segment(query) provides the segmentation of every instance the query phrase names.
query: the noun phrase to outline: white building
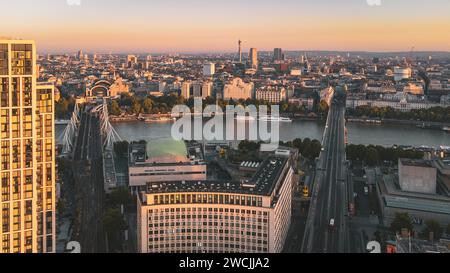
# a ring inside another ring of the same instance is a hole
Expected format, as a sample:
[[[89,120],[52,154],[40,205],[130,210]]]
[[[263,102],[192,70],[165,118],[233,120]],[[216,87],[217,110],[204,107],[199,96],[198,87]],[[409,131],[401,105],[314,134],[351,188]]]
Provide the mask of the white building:
[[[148,185],[147,189],[138,195],[137,230],[138,252],[143,253],[280,253],[284,246],[291,222],[292,185],[294,177],[294,173],[287,157],[272,156],[265,161],[251,179],[243,181],[183,181]]]
[[[214,75],[215,73],[215,64],[213,63],[208,63],[203,65],[203,75],[207,77],[210,77]]]
[[[255,95],[256,99],[259,100],[266,102],[275,103],[277,104],[283,101],[286,101],[287,97],[287,92],[285,88],[281,87],[282,88],[276,87],[274,87],[268,86],[263,88],[256,90]]]
[[[232,99],[234,100],[245,99],[243,100],[248,99],[253,97],[254,89],[254,84],[252,83],[246,83],[240,78],[235,78],[226,84],[225,85],[223,91],[223,98],[224,100],[228,100]]]

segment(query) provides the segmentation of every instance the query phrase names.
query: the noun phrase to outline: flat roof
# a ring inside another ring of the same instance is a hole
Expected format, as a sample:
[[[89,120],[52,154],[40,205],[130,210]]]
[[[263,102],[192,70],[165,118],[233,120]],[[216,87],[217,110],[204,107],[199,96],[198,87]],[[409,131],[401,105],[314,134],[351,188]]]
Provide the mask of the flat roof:
[[[267,196],[271,195],[281,175],[283,175],[283,170],[289,160],[285,157],[273,156],[265,160],[261,165],[253,177],[248,180],[243,181],[229,180],[188,181],[158,182],[147,183],[147,189],[146,193],[150,194],[167,193],[192,192],[209,192],[232,193]]]
[[[406,166],[421,167],[434,168],[434,167],[431,162],[432,161],[422,160],[404,159],[399,159],[402,164],[402,165]]]
[[[379,187],[382,193],[384,201],[387,207],[406,209],[436,213],[446,214],[450,215],[450,198],[446,196],[435,194],[417,193],[401,191],[398,187],[395,182],[396,182],[392,175],[385,175],[380,183]]]

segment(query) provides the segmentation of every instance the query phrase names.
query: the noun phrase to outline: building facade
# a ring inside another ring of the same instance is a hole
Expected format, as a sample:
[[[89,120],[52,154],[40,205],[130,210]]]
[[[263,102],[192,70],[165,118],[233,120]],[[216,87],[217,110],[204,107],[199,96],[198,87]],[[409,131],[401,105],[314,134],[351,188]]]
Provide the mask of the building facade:
[[[224,85],[223,94],[223,98],[224,100],[228,100],[232,99],[234,100],[245,99],[243,100],[248,99],[253,97],[254,88],[254,84],[250,82],[251,83],[247,83],[245,82],[240,78],[234,78],[234,79],[230,81],[226,84]]]
[[[138,195],[138,232],[138,251],[142,253],[278,253],[282,251],[291,221],[291,211],[293,171],[287,157],[269,157],[261,166],[252,179],[245,181],[183,181],[148,185],[147,190],[142,192]]]
[[[0,135],[1,151],[0,164],[1,190],[2,194],[1,201],[2,215],[0,229],[0,253],[42,253],[55,252],[56,239],[55,214],[55,178],[54,95],[54,88],[52,84],[36,84],[36,49],[34,41],[20,40],[0,40]]]
[[[277,104],[283,101],[286,101],[287,97],[287,93],[285,88],[281,87],[282,88],[264,88],[256,90],[255,94],[255,98],[262,101],[266,102],[275,103]]]

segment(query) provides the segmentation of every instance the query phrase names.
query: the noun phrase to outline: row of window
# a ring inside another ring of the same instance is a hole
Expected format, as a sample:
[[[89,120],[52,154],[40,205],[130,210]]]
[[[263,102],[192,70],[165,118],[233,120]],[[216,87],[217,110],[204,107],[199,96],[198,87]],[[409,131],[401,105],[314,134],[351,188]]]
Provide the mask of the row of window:
[[[154,195],[153,198],[154,202],[153,203],[154,205],[175,204],[224,204],[237,205],[258,207],[262,207],[262,197],[248,196],[241,195],[223,194],[163,194],[161,195]]]

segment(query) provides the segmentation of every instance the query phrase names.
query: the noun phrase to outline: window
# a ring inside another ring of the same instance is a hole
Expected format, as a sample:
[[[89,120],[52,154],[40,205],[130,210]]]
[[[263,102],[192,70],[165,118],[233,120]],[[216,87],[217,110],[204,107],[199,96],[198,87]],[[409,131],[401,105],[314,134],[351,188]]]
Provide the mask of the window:
[[[8,45],[6,44],[0,44],[0,75],[8,75]]]
[[[29,75],[33,74],[33,64],[32,57],[33,53],[31,44],[13,44],[11,47],[11,67],[13,75]]]

